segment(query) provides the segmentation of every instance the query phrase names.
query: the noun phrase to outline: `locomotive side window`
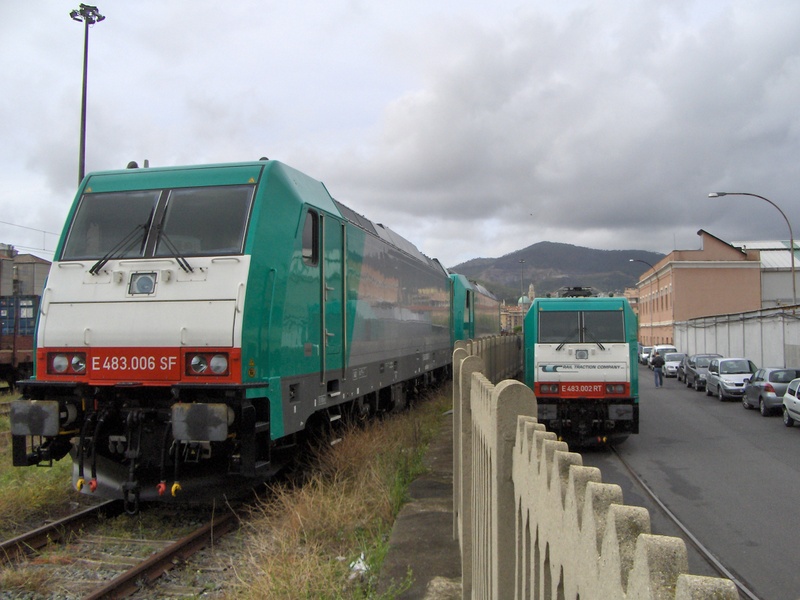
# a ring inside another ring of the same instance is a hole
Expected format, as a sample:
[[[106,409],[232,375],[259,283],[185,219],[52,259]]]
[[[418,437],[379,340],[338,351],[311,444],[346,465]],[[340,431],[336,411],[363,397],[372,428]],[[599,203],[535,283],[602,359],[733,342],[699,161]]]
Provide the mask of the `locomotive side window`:
[[[74,218],[60,260],[98,259],[112,252],[116,258],[141,257],[144,252],[146,231],[149,226],[160,192],[151,190],[145,191],[87,194],[82,197]]]
[[[316,265],[318,261],[318,217],[317,213],[313,211],[309,211],[306,216],[302,236],[302,252],[303,262],[310,266]]]
[[[167,201],[167,206],[159,238],[154,252],[155,256],[172,256],[169,246],[170,241],[183,255],[218,255],[241,254],[253,196],[253,185],[191,188],[172,190]]]

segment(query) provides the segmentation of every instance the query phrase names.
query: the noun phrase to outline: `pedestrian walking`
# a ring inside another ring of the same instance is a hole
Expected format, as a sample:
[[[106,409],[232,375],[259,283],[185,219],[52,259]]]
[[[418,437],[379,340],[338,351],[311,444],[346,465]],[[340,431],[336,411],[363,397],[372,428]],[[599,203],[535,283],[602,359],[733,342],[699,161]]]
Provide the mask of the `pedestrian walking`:
[[[656,388],[663,386],[663,373],[662,369],[665,363],[663,357],[657,352],[655,352],[652,360],[652,364],[654,369],[655,385]]]

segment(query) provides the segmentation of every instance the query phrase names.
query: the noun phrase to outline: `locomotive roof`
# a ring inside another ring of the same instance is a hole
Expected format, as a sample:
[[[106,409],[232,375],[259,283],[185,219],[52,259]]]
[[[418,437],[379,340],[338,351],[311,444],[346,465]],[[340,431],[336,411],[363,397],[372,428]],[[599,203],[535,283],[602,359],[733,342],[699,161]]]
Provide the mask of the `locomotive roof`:
[[[324,206],[329,198],[333,202],[341,217],[363,230],[379,238],[421,262],[428,264],[447,273],[446,269],[435,259],[429,257],[422,253],[415,245],[386,226],[372,221],[354,211],[331,196],[325,184],[282,162],[265,158],[257,161],[247,161],[231,163],[216,163],[208,164],[155,167],[147,166],[141,169],[132,162],[127,169],[114,170],[88,173],[86,178],[93,177],[95,182],[107,175],[116,175],[148,172],[153,173],[183,170],[239,168],[246,167],[253,167],[264,168],[268,165],[280,165],[280,167],[300,176],[300,182],[303,178],[310,183],[315,182],[321,187],[317,196],[310,203],[324,210],[331,210],[330,206]],[[326,197],[322,205],[317,205],[322,199],[322,195]]]

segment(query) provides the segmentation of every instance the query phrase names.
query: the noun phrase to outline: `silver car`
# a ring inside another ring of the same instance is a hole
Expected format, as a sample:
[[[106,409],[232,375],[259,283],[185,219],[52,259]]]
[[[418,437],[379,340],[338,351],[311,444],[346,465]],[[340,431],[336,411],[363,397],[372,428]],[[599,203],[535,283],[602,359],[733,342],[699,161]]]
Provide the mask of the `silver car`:
[[[730,398],[742,398],[744,394],[745,384],[753,375],[757,369],[756,365],[747,358],[714,358],[709,365],[706,380],[706,395],[716,395],[720,401]]]
[[[667,352],[664,356],[665,363],[663,369],[662,369],[664,377],[677,377],[678,368],[685,356],[685,353],[671,352]]]
[[[782,410],[783,402],[783,397],[791,381],[796,378],[800,378],[800,369],[782,368],[762,368],[757,370],[745,387],[744,395],[741,400],[745,409],[758,408],[762,416],[767,416],[778,413]]]

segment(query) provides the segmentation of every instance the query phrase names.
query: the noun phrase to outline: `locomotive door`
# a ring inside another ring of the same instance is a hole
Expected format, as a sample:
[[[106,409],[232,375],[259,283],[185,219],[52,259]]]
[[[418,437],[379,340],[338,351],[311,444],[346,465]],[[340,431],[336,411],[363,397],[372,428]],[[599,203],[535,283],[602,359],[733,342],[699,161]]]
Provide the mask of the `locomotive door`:
[[[320,215],[321,247],[322,251],[320,280],[321,288],[321,352],[321,372],[322,382],[329,385],[329,392],[338,392],[338,384],[330,385],[329,381],[339,379],[341,371],[344,367],[345,328],[344,323],[345,274],[344,261],[344,247],[345,242],[344,225],[334,218]]]

